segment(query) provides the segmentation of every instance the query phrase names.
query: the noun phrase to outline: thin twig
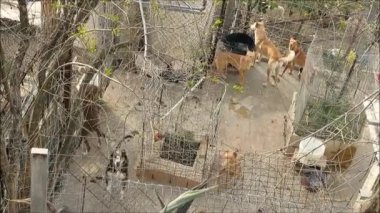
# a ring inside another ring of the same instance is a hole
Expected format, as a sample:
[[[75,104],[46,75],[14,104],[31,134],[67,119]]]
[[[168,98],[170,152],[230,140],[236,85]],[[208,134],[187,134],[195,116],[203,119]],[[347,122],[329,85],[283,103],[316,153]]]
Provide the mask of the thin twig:
[[[139,0],[139,4],[141,17],[143,26],[144,36],[144,60],[146,60],[147,56],[147,48],[148,44],[147,37],[147,31],[145,18],[144,13],[142,2],[142,0]]]
[[[113,78],[108,76],[103,73],[98,69],[88,64],[77,62],[69,62],[64,64],[63,64],[56,68],[56,70],[57,70],[64,66],[69,65],[75,65],[84,66],[93,70],[102,76],[124,87],[131,91],[141,102],[141,98],[137,95],[133,89],[117,80]]]
[[[187,93],[183,95],[181,99],[164,115],[160,118],[162,120],[166,118],[175,108],[179,106],[179,104],[181,104],[188,95],[192,92],[203,82],[206,77],[204,76],[187,92]]]

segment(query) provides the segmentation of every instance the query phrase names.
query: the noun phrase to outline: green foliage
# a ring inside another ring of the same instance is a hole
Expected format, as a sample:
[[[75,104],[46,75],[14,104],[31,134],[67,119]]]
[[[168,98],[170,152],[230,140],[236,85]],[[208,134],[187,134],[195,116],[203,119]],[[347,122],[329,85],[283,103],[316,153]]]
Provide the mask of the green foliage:
[[[96,41],[96,39],[89,36],[88,33],[87,29],[86,29],[85,25],[82,24],[77,27],[77,31],[74,34],[74,36],[78,37],[83,43],[88,51],[91,53],[92,53],[96,52],[97,48]]]
[[[328,15],[327,12],[335,11],[335,15],[343,15],[348,16],[351,14],[363,9],[364,7],[365,1],[354,1],[332,0],[318,0],[314,1],[308,0],[288,0],[283,2],[289,9],[293,11],[297,11],[304,16],[309,17],[321,16]]]
[[[105,67],[104,72],[105,75],[109,77],[112,75],[113,71],[111,68],[107,67]]]
[[[120,36],[120,32],[121,32],[120,28],[116,27],[118,28],[113,28],[112,31],[112,35],[117,37]]]
[[[86,48],[90,53],[95,53],[97,49],[96,44],[96,39],[95,39],[91,37],[86,39],[85,38],[84,44],[85,42]]]
[[[150,2],[149,6],[152,13],[159,16],[159,17],[163,18],[162,15],[158,1],[159,0],[150,0]]]
[[[75,34],[74,35],[80,38],[84,38],[86,36],[87,32],[87,31],[84,25],[82,24],[83,25],[79,25],[77,28],[77,30]]]
[[[215,29],[220,26],[223,22],[220,18],[217,18],[214,22],[211,27],[213,29]]]
[[[215,76],[211,76],[210,78],[211,82],[216,83],[216,84],[220,83],[220,82],[219,78]]]
[[[239,93],[243,93],[244,91],[244,87],[243,86],[239,84],[235,84],[233,87],[234,91],[238,92]]]
[[[55,10],[59,10],[63,8],[63,6],[59,0],[55,0],[50,4],[52,4],[52,8]]]
[[[346,62],[350,65],[353,63],[357,56],[355,52],[352,50],[350,50],[350,51],[346,57]]]
[[[342,31],[346,31],[345,30],[347,27],[347,21],[343,20],[339,20],[338,24],[337,25],[338,30]]]
[[[195,81],[192,79],[190,79],[186,81],[186,86],[187,88],[191,88],[195,85]]]
[[[301,136],[305,136],[309,134],[318,130],[336,119],[340,116],[345,114],[351,107],[348,100],[327,99],[329,100],[321,100],[317,102],[311,103],[308,104],[308,115],[305,114],[296,129],[296,134]],[[343,139],[348,141],[351,139],[356,139],[359,137],[362,125],[364,124],[364,115],[358,115],[353,113],[345,115],[347,116],[337,120],[335,123],[324,130],[317,137],[324,138],[328,138],[332,136],[332,134],[337,134],[334,139],[337,140]]]
[[[115,23],[116,23],[120,22],[120,18],[121,20],[120,16],[113,14],[104,14],[104,17],[110,20]]]
[[[167,213],[174,212],[174,210],[175,210],[197,198],[201,197],[204,193],[211,190],[216,188],[218,186],[214,186],[203,189],[188,190],[167,204],[160,212],[161,213]]]
[[[219,6],[222,5],[223,1],[224,0],[213,0],[213,2],[215,6]]]

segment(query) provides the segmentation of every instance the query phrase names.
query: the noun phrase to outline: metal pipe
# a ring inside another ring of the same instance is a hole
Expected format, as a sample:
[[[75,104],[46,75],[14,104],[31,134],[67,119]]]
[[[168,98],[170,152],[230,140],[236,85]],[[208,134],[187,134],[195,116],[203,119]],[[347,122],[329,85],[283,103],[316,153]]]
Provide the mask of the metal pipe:
[[[188,4],[184,2],[185,5],[181,5],[163,4],[159,2],[161,1],[158,1],[158,3],[159,7],[167,10],[183,12],[190,13],[202,13],[206,8],[207,0],[203,0],[202,5],[201,7],[193,7]],[[150,0],[141,0],[143,5],[143,6],[147,6],[150,2]],[[134,0],[135,3],[139,3],[139,0]],[[179,4],[179,1],[178,2]]]

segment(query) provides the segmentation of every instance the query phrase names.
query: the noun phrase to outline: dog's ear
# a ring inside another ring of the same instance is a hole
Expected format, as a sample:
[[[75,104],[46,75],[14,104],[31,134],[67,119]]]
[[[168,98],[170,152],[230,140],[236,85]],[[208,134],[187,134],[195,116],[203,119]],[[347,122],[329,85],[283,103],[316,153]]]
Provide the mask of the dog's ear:
[[[234,158],[237,158],[237,151],[234,151],[233,154]]]
[[[123,149],[121,153],[121,157],[127,159],[126,151]]]

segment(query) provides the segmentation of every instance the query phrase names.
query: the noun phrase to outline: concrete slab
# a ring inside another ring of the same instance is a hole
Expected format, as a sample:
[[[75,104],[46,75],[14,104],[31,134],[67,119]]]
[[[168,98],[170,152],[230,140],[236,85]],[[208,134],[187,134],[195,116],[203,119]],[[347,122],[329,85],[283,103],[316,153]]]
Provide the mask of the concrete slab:
[[[293,92],[298,90],[300,84],[295,75],[291,76],[286,73],[277,87],[270,86],[264,87],[262,85],[266,76],[266,62],[261,62],[256,64],[246,75],[246,80],[243,93],[240,93],[233,88],[233,85],[238,82],[238,76],[233,74],[229,74],[226,82],[230,84],[226,95],[225,102],[223,103],[220,122],[219,139],[226,148],[236,148],[246,153],[259,152],[267,152],[272,151],[284,145],[283,131],[284,127],[284,115],[286,115],[289,109]]]

